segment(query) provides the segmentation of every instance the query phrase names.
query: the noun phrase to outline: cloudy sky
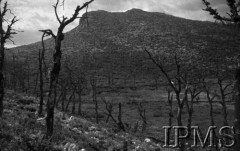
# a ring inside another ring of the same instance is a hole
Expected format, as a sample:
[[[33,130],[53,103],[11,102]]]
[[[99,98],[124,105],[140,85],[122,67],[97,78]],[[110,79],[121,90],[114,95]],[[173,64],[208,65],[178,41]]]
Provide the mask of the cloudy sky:
[[[58,26],[52,5],[55,5],[56,0],[7,0],[9,4],[9,8],[11,8],[13,12],[20,20],[14,27],[18,30],[25,31],[15,35],[14,40],[16,45],[24,45],[40,41],[41,33],[37,30],[44,29],[51,29],[56,32]],[[201,0],[95,0],[89,7],[89,11],[94,10],[104,10],[114,12],[118,11],[122,12],[133,8],[137,8],[142,9],[146,11],[163,12],[169,14],[189,19],[198,20],[204,20],[213,21],[211,17],[206,12],[202,11],[204,7]],[[78,5],[82,5],[87,0],[65,0],[65,5],[63,10],[62,6],[59,10],[60,15],[71,16],[77,4]],[[222,12],[226,11],[225,0],[209,0],[215,8],[217,8]],[[66,28],[65,32],[70,30],[78,25],[78,19]],[[11,43],[6,44],[10,47],[12,47]]]

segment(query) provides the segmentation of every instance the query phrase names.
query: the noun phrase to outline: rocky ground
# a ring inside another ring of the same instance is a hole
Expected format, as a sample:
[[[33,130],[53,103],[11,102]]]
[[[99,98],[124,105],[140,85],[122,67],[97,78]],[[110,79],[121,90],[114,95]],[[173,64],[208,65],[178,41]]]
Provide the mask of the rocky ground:
[[[41,151],[63,151],[79,151],[77,150],[86,151],[84,150],[91,151],[95,150],[104,151],[110,151],[121,150],[125,151],[130,150],[142,151],[147,150],[145,151],[171,150],[169,149],[162,148],[163,142],[149,137],[144,137],[134,136],[133,134],[120,131],[117,131],[113,128],[96,124],[80,117],[72,116],[63,113],[57,110],[55,112],[55,121],[54,134],[51,139],[46,140],[44,136],[45,132],[45,118],[39,118],[37,115],[38,100],[37,98],[22,94],[12,91],[8,91],[5,98],[5,103],[4,116],[1,120],[0,143],[0,150],[3,151]]]

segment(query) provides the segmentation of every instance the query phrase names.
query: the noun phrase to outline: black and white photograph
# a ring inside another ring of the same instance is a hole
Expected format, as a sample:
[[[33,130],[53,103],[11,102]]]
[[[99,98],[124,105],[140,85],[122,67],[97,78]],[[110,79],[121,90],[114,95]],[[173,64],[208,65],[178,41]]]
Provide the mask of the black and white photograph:
[[[0,0],[0,151],[240,151],[240,0]]]

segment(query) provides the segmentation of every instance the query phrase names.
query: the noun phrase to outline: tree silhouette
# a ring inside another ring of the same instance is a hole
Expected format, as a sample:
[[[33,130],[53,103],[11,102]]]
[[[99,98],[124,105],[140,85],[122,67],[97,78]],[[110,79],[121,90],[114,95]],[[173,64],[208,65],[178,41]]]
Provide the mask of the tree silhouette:
[[[232,0],[226,0],[228,6],[230,10],[230,12],[227,12],[228,17],[223,16],[219,14],[218,10],[211,7],[211,3],[205,0],[202,0],[204,4],[207,7],[204,9],[202,9],[210,13],[214,18],[215,19],[220,21],[224,23],[224,22],[228,22],[238,24],[240,23],[240,17],[239,13],[240,9],[240,1]]]
[[[12,36],[18,33],[15,31],[17,30],[13,29],[13,25],[18,21],[17,17],[12,13],[10,9],[8,9],[8,5],[7,0],[4,4],[2,8],[1,7],[3,2],[4,1],[0,0],[0,117],[2,116],[3,112],[3,107],[4,89],[4,73],[3,75],[4,70],[5,54],[5,45],[8,40],[13,42],[14,43],[12,39],[13,38]],[[12,19],[10,20],[5,17],[9,15],[6,13],[13,15]],[[4,29],[4,23],[7,23],[7,25],[6,29]]]
[[[61,20],[57,12],[59,4],[59,0],[57,0],[56,4],[52,7],[54,7],[56,17],[59,23],[59,25],[56,36],[50,29],[44,30],[39,30],[46,34],[53,37],[55,41],[55,51],[53,55],[53,66],[50,73],[50,81],[48,97],[47,104],[47,115],[46,120],[47,132],[47,136],[52,136],[53,132],[54,114],[54,109],[56,100],[56,96],[53,94],[53,90],[55,90],[57,86],[59,74],[61,69],[61,63],[62,53],[61,46],[63,39],[64,41],[64,36],[63,32],[64,28],[78,18],[79,12],[85,8],[88,8],[88,5],[94,1],[95,0],[91,0],[85,3],[81,6],[78,5],[75,10],[74,14],[68,19],[67,17],[63,16]]]
[[[211,7],[211,5],[208,1],[204,0],[202,0],[206,7],[204,10],[210,13],[215,19],[220,21],[223,23],[227,22],[228,23],[233,23],[239,26],[240,24],[240,14],[239,16],[240,8],[240,0],[236,1],[237,0],[226,0],[228,6],[230,10],[230,12],[227,12],[228,17],[225,17],[219,14],[218,10]],[[235,101],[235,118],[234,127],[236,131],[235,138],[237,143],[236,144],[233,149],[234,151],[238,151],[240,147],[240,109],[240,88],[239,90],[240,84],[240,66],[239,55],[238,58],[238,66],[236,69],[235,80],[234,84],[233,97]],[[226,119],[225,122],[226,123],[227,123]],[[225,114],[226,117],[226,112]],[[223,111],[225,112],[227,111]]]

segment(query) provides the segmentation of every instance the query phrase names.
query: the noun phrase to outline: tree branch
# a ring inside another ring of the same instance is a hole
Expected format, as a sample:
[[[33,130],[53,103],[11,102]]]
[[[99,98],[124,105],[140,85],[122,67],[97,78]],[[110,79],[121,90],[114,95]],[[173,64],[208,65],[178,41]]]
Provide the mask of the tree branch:
[[[6,41],[7,39],[11,41],[11,43],[12,41],[14,45],[15,44],[11,38],[13,37],[11,36],[18,33],[11,27],[18,21],[19,21],[15,15],[11,20],[8,26],[7,27],[6,31],[2,33],[3,35],[3,41]],[[7,10],[7,6],[4,6],[4,10]],[[6,13],[2,13],[2,15],[4,14]],[[5,4],[7,4],[6,2]]]
[[[54,5],[53,5],[55,13],[55,15],[59,23],[61,24],[62,22],[59,17],[57,12],[57,8],[59,3],[59,0],[57,0],[56,4]]]
[[[65,24],[64,22],[64,26],[65,26],[72,22],[77,18],[80,11],[86,7],[89,7],[87,6],[95,0],[90,0],[90,1],[83,4],[83,6],[79,7],[81,6],[77,6],[77,7],[74,14],[73,15],[70,19],[66,20]]]
[[[165,76],[167,79],[170,85],[174,90],[175,92],[179,92],[178,91],[174,85],[173,84],[171,80],[171,79],[167,73],[164,69],[162,65],[157,62],[153,57],[151,53],[145,48],[144,51],[148,54],[150,59],[161,71]]]
[[[50,35],[55,39],[56,39],[56,35],[53,34],[52,30],[48,29],[44,30],[38,30],[41,32],[46,33],[46,36],[50,36]]]
[[[227,13],[230,17],[231,18],[228,18],[221,16],[217,10],[218,9],[214,9],[210,6],[211,4],[211,3],[205,0],[202,0],[203,4],[207,7],[206,8],[202,10],[209,12],[210,16],[211,15],[217,20],[221,21],[223,24],[225,20],[227,22],[231,22],[235,23],[235,24],[240,22],[240,17],[238,13],[238,10],[240,3],[239,1],[237,4],[235,0],[225,0],[227,1],[227,5],[229,6],[231,14]]]
[[[224,91],[234,83],[232,82],[228,84],[223,88],[223,92]]]

